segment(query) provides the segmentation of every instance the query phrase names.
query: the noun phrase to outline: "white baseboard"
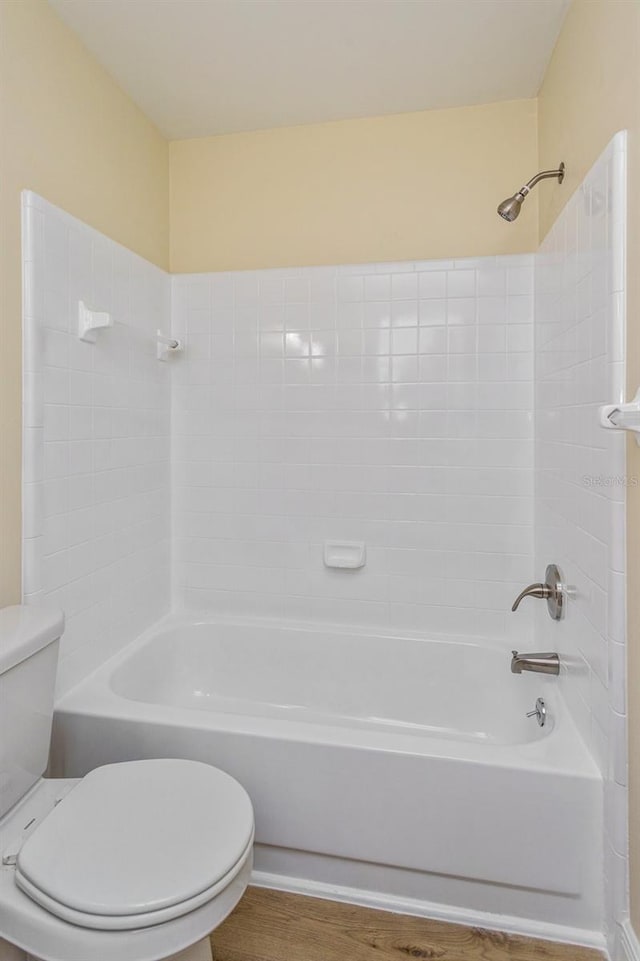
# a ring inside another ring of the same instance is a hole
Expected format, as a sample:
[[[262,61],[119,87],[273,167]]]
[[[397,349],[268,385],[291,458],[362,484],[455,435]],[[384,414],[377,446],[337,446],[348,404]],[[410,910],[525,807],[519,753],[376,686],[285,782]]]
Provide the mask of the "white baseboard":
[[[620,949],[620,958],[614,961],[640,961],[640,942],[632,926],[631,921],[627,919],[620,925],[621,933],[619,941]]]
[[[606,952],[604,936],[599,932],[523,918],[464,909],[453,906],[388,895],[356,888],[336,886],[325,883],[258,871],[253,871],[252,878],[253,885],[311,897],[353,904],[394,913],[404,914],[546,940],[589,947]],[[620,961],[640,961],[640,954],[632,954]]]

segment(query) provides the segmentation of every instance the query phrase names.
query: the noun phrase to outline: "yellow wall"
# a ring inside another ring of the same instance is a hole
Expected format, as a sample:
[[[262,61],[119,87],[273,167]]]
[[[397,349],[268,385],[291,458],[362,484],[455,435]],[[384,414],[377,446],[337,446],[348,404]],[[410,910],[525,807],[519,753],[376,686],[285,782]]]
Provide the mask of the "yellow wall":
[[[536,100],[520,101],[286,128],[173,142],[170,147],[171,185],[171,270],[179,272],[469,256],[534,251],[537,241],[536,193],[528,200],[527,216],[508,226],[495,215],[495,206],[534,174],[537,161]]]
[[[20,599],[20,523],[21,309],[20,190],[28,187],[159,265],[168,265],[168,146],[164,138],[95,61],[44,0],[0,0],[0,606]]]
[[[629,129],[629,151],[628,320],[628,393],[631,397],[640,383],[640,284],[638,280],[640,257],[640,0],[574,0],[562,29],[539,95],[539,143],[541,167],[552,167],[562,160],[567,164],[566,191],[540,191],[540,217],[541,239],[546,234],[560,210],[616,131]],[[631,898],[632,919],[636,931],[640,932],[640,528],[640,490],[631,487],[628,491],[628,630],[629,652]],[[631,441],[628,446],[628,472],[640,477],[640,449]]]

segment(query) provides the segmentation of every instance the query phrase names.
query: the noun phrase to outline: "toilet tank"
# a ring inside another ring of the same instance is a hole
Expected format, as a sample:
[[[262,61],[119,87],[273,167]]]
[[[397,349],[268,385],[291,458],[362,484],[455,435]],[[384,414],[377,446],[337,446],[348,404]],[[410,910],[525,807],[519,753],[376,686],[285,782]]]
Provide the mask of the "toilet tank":
[[[12,606],[0,610],[0,818],[29,790],[47,768],[53,711],[53,704],[59,640],[64,630],[64,616],[60,610],[23,606]]]

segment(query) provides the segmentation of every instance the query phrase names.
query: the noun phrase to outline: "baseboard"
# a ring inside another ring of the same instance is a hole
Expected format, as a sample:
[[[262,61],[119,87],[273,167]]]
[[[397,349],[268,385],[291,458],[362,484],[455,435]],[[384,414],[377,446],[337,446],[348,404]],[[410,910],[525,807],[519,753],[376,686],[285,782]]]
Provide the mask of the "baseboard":
[[[614,961],[640,961],[640,942],[632,926],[631,921],[628,919],[621,924],[620,928],[621,932],[619,942],[621,953],[620,958]]]
[[[348,903],[370,908],[492,930],[534,938],[589,947],[606,952],[604,936],[599,932],[517,917],[464,909],[453,906],[388,895],[350,887],[344,887],[259,871],[253,871],[251,883],[259,887],[264,887],[305,896]],[[622,961],[640,961],[640,954],[631,954]]]

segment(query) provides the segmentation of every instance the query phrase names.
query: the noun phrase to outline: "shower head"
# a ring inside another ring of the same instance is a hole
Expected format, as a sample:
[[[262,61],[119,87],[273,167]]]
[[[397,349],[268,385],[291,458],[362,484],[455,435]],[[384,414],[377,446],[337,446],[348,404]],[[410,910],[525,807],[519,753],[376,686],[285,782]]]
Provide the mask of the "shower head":
[[[518,217],[523,203],[527,195],[538,182],[543,179],[556,178],[559,184],[563,182],[565,171],[565,166],[562,162],[558,169],[540,172],[523,186],[512,196],[501,202],[497,208],[497,212],[502,218],[508,222],[512,222]]]
[[[498,214],[505,220],[512,223],[519,215],[521,207],[526,195],[519,191],[516,194],[500,203],[497,209]]]

